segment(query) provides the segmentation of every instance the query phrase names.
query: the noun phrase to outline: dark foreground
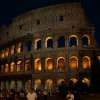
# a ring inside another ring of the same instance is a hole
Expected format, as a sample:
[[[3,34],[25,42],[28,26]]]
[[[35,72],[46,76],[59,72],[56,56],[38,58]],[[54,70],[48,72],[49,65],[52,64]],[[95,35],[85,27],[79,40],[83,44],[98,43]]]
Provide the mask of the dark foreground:
[[[83,94],[81,95],[79,100],[100,100],[100,93],[93,93],[89,94]],[[44,99],[43,95],[42,97],[38,97],[38,99],[36,100],[65,100],[65,99],[59,96],[48,96],[47,99]],[[7,99],[1,98],[0,99],[1,100],[5,100]],[[27,100],[25,99],[20,99],[23,100]]]

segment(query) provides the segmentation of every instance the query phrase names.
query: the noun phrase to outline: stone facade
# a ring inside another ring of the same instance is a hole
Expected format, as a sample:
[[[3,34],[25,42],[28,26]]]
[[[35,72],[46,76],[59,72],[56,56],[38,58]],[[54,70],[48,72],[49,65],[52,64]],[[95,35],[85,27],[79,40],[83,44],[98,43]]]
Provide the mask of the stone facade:
[[[31,81],[35,89],[41,87],[45,88],[49,88],[48,84],[50,85],[50,89],[54,86],[61,83],[64,79],[67,83],[71,80],[76,83],[80,78],[80,72],[82,75],[82,80],[87,79],[91,84],[91,69],[93,61],[92,60],[93,55],[93,51],[96,50],[96,43],[95,39],[93,35],[95,30],[94,31],[94,26],[89,22],[87,17],[86,16],[83,8],[82,8],[80,3],[65,3],[67,4],[62,4],[46,7],[35,9],[19,16],[13,19],[11,23],[8,27],[1,27],[0,32],[3,34],[0,34],[1,39],[0,42],[1,49],[0,50],[0,71],[1,69],[0,76],[1,86],[3,89],[6,85],[6,88],[14,88],[19,89],[24,88],[28,88],[28,83],[29,85]]]

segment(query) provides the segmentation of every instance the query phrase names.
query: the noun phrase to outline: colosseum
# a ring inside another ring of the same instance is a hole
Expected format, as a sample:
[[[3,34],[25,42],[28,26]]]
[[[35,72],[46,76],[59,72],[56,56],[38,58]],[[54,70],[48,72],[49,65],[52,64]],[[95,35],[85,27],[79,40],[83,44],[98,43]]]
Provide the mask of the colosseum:
[[[62,81],[65,81],[67,84],[69,81],[73,81],[73,83],[77,83],[79,79],[80,80],[84,83],[88,84],[90,87],[92,80],[91,74],[93,65],[94,50],[95,52],[96,50],[95,54],[99,61],[100,61],[100,50],[96,46],[96,41],[94,37],[95,28],[93,24],[91,24],[86,15],[84,10],[79,2],[75,3],[68,3],[53,5],[45,7],[34,9],[16,17],[16,18],[12,19],[12,22],[7,26],[2,26],[0,29],[0,42],[0,86],[1,90],[6,89],[15,89],[20,90],[24,88],[26,89],[31,85],[36,89],[45,88],[49,90],[49,91],[53,91],[54,87],[60,85]]]

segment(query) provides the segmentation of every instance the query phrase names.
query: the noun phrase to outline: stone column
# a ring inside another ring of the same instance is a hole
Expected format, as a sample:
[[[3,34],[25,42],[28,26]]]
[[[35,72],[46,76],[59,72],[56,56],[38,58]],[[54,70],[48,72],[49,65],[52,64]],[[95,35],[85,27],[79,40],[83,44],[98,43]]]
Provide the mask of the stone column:
[[[53,44],[53,48],[56,49],[57,47],[57,37],[54,37]]]
[[[57,61],[55,55],[53,57],[53,72],[56,72],[57,66]]]

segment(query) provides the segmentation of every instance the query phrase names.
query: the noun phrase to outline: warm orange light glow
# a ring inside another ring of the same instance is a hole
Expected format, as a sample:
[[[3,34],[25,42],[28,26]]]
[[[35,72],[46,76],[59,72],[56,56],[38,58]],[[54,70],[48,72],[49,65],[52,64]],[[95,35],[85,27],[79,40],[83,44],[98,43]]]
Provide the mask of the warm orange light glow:
[[[76,62],[72,62],[70,65],[70,66],[72,69],[76,69],[77,65]]]
[[[46,61],[46,70],[50,71],[53,70],[53,60],[51,58],[47,58]]]
[[[53,81],[51,79],[47,79],[49,80],[46,80],[45,85],[45,89],[50,90],[51,89],[53,85]]]
[[[15,63],[13,62],[12,62],[10,67],[10,71],[13,72],[14,72]]]
[[[83,78],[82,83],[86,83],[89,87],[90,83],[90,80],[87,78]]]
[[[3,59],[5,57],[4,52],[4,51],[3,49],[1,56]]]
[[[84,56],[86,57],[83,57],[83,63],[82,61],[83,67],[83,69],[89,69],[90,67],[90,58],[88,56]]]
[[[61,83],[65,81],[64,79],[60,79],[57,81],[57,85],[61,85]]]
[[[23,44],[19,43],[17,49],[17,53],[21,53],[21,45]]]
[[[35,71],[41,71],[42,70],[41,66],[41,62],[40,59],[36,59],[35,62]]]
[[[5,64],[5,72],[9,72],[9,65],[7,64]]]
[[[35,90],[40,88],[41,86],[41,81],[42,80],[39,79],[35,80],[34,85]]]
[[[11,48],[11,55],[15,54],[14,53],[15,46],[13,45]]]
[[[25,71],[30,71],[31,69],[31,67],[30,60],[26,60],[25,63]]]
[[[75,78],[71,78],[70,80],[72,80],[74,84],[78,82],[79,81]]]
[[[62,58],[61,57],[58,61],[58,67],[59,65],[62,69],[64,66],[64,59]]]
[[[100,56],[97,56],[97,57],[100,62]]]
[[[48,63],[47,67],[48,65],[48,70],[52,70],[53,68],[53,67],[52,63]]]
[[[83,68],[86,69],[89,67],[89,64],[86,62],[83,63]]]
[[[17,72],[21,71],[21,65],[22,61],[19,60],[17,63]]]
[[[4,72],[4,65],[1,65],[1,72]]]
[[[18,48],[17,51],[17,53],[21,53],[21,48]]]
[[[9,52],[9,48],[8,47],[5,51],[5,56],[8,56]]]
[[[69,64],[71,69],[77,69],[78,65],[78,61],[77,57],[71,57],[70,59],[70,63]]]

